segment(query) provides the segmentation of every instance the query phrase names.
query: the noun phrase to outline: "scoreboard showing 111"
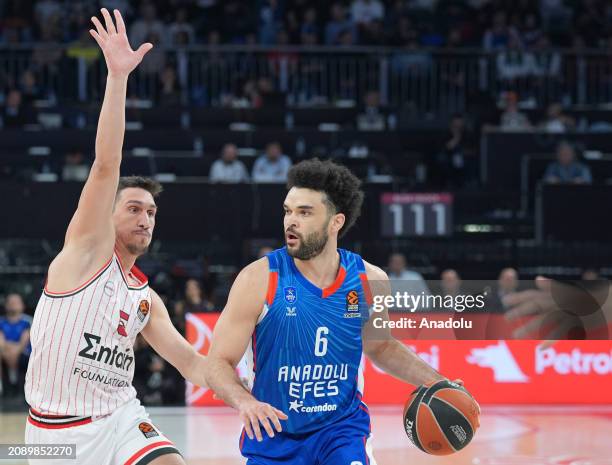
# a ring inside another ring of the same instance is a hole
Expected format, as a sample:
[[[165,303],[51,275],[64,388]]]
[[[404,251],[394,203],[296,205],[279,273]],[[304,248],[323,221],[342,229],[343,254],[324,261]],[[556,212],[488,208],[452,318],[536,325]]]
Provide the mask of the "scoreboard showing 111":
[[[410,237],[434,237],[451,236],[453,227],[452,218],[453,195],[449,193],[382,193],[380,199],[382,237],[395,237],[399,236]]]

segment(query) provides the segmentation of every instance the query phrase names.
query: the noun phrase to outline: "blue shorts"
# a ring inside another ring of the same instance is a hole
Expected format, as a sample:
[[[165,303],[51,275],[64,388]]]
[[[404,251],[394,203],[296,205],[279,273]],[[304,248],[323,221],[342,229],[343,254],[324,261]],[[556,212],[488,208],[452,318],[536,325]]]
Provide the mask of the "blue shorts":
[[[275,438],[269,438],[262,427],[263,441],[259,443],[256,439],[250,440],[243,430],[240,441],[240,448],[242,455],[247,459],[247,465],[275,465],[279,464],[302,465],[376,465],[369,442],[370,436],[370,416],[364,404],[360,404],[359,408],[349,416],[339,421],[326,425],[318,430],[304,434],[276,433]]]

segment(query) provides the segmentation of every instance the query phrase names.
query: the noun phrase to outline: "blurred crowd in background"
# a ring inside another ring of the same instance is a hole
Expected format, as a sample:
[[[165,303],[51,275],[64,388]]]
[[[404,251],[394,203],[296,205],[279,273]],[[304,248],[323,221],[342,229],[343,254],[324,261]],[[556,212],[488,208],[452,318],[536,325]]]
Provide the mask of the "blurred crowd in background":
[[[27,0],[3,0],[0,4],[0,44],[20,44],[36,42],[57,42],[68,43],[88,39],[87,32],[90,27],[90,18],[101,6],[119,9],[125,15],[130,39],[135,43],[150,41],[160,45],[179,46],[197,44],[326,45],[345,45],[428,47],[481,47],[487,50],[541,46],[610,48],[611,42],[612,6],[604,0],[362,0],[325,2],[317,0],[170,0],[166,2],[118,0],[97,1]]]

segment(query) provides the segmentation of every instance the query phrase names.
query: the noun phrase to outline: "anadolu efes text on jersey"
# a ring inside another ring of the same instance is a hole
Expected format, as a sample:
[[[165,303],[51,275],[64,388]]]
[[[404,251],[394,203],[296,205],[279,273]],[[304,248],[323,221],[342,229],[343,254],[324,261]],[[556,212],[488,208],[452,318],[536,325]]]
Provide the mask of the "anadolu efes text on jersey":
[[[283,247],[268,255],[270,275],[266,304],[251,339],[253,371],[255,378],[252,392],[258,400],[269,403],[286,413],[289,417],[282,429],[290,433],[302,433],[312,431],[350,415],[360,406],[363,388],[359,368],[362,352],[362,327],[368,319],[369,308],[363,288],[366,276],[363,260],[356,254],[339,248],[340,266],[335,282],[327,289],[320,289],[307,280],[298,270],[292,258]]]

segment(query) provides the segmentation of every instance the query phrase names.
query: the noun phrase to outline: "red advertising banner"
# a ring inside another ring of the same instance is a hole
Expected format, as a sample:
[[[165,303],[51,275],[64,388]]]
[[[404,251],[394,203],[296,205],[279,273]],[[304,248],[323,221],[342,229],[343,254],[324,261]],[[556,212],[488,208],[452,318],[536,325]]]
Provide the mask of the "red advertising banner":
[[[467,389],[483,404],[601,404],[612,403],[612,340],[586,341],[561,341],[546,350],[538,349],[539,341],[471,340],[403,340],[404,344],[416,351],[430,365],[451,379],[462,378]],[[363,399],[370,404],[403,404],[414,388],[385,374],[364,357],[365,390]],[[214,326],[219,314],[187,314],[187,338],[201,353],[206,354],[210,346]],[[222,401],[214,400],[212,391],[188,385],[187,390],[187,400],[189,405],[222,405]],[[240,374],[246,376],[245,368],[239,365]]]

